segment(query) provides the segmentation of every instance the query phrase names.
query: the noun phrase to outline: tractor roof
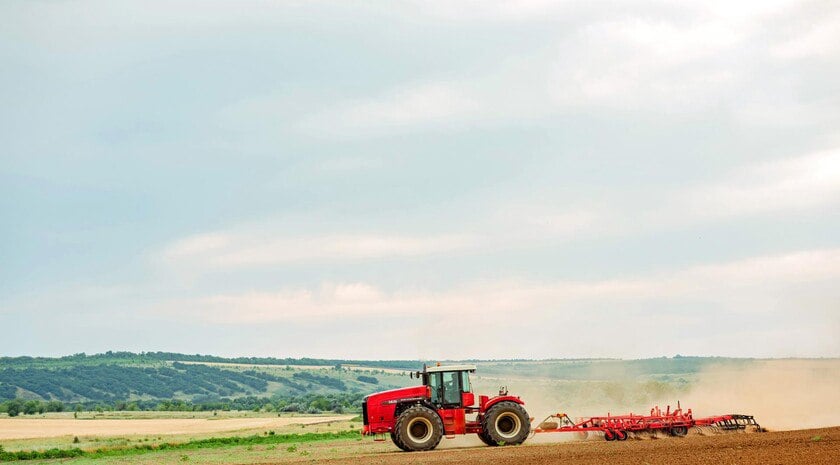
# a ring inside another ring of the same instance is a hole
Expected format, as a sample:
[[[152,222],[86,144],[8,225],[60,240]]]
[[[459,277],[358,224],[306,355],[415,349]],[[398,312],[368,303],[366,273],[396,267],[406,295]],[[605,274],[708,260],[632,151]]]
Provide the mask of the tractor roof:
[[[476,371],[476,365],[471,365],[464,364],[462,365],[434,366],[426,367],[426,372],[433,373],[431,372],[456,371],[468,371],[472,372]]]

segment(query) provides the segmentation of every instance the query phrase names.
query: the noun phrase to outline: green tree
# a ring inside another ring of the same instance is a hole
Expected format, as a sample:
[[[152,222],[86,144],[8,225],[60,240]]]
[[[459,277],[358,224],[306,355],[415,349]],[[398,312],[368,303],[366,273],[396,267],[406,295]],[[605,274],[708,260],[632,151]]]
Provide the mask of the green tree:
[[[52,400],[46,403],[46,411],[51,412],[63,412],[65,409],[65,405],[60,401],[56,400]]]
[[[14,399],[6,402],[6,410],[9,416],[12,417],[18,416],[22,410],[23,406],[22,401],[18,399]]]
[[[38,412],[40,402],[33,400],[29,400],[24,403],[23,408],[23,413],[28,415],[32,415]]]
[[[316,397],[310,404],[310,409],[315,409],[321,411],[325,411],[330,410],[331,404],[329,400],[321,396]]]

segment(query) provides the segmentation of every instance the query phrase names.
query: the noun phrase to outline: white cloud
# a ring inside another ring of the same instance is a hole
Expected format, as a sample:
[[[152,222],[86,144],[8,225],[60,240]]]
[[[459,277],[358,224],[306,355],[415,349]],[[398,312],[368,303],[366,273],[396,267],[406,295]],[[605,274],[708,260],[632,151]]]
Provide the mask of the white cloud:
[[[283,227],[269,222],[238,229],[198,234],[174,241],[157,254],[169,266],[203,272],[314,263],[359,262],[374,259],[402,259],[416,257],[443,256],[452,257],[465,254],[504,249],[525,249],[572,241],[578,238],[625,236],[720,221],[828,207],[840,203],[840,150],[832,149],[802,156],[752,164],[732,170],[719,179],[702,184],[669,190],[655,190],[640,197],[632,193],[614,192],[605,199],[591,199],[585,204],[556,205],[532,199],[507,200],[496,203],[493,209],[470,217],[473,231],[462,229],[440,234],[394,233],[333,233],[289,234],[283,232]],[[542,193],[547,199],[551,193]]]
[[[446,20],[476,22],[482,21],[503,22],[546,21],[561,21],[570,17],[590,12],[587,2],[580,2],[564,0],[464,0],[458,1],[444,0],[417,2],[419,12]],[[642,13],[655,13],[665,11],[680,11],[699,16],[709,16],[736,21],[750,21],[784,13],[797,4],[799,0],[748,0],[737,2],[722,0],[688,0],[670,5],[654,1],[629,1],[619,3],[608,9],[596,4],[593,9],[601,11],[604,16],[623,16],[627,10]]]
[[[807,155],[751,165],[731,173],[725,180],[714,184],[691,189],[683,195],[676,209],[688,212],[701,218],[743,215],[800,209],[832,205],[840,202],[840,148]]]
[[[772,215],[780,219],[793,212],[818,211],[840,205],[840,148],[769,161],[760,161],[734,168],[706,182],[673,187],[626,190],[619,188],[602,193],[598,196],[562,205],[540,202],[540,198],[552,198],[552,192],[542,192],[535,198],[499,203],[492,217],[493,231],[507,231],[507,236],[487,243],[527,248],[549,241],[553,243],[572,241],[577,238],[624,237],[727,221],[735,222],[746,219]]]
[[[388,318],[415,315],[426,317],[445,316],[461,319],[492,318],[515,313],[518,318],[538,321],[557,312],[574,314],[608,306],[619,308],[649,305],[654,313],[669,313],[655,303],[672,302],[676,313],[681,313],[680,305],[702,302],[712,305],[722,305],[741,313],[766,313],[767,305],[776,306],[783,295],[796,295],[798,289],[816,284],[835,282],[840,276],[840,249],[823,249],[778,255],[756,257],[724,263],[701,265],[635,278],[623,278],[581,281],[533,282],[506,280],[474,283],[443,292],[406,289],[388,292],[366,283],[325,284],[316,290],[303,288],[228,294],[172,302],[159,311],[222,323],[248,324],[277,321],[317,322],[325,318],[342,319],[366,316]],[[826,297],[817,307],[830,304],[832,297]],[[784,308],[794,313],[797,308]]]
[[[489,220],[489,229],[496,233],[492,243],[498,247],[519,244],[530,244],[533,240],[549,239],[555,243],[571,240],[580,235],[591,234],[598,231],[607,214],[603,209],[591,205],[581,206],[566,206],[542,203],[538,200],[530,201],[506,201],[497,205]]]
[[[836,57],[840,47],[840,10],[835,9],[798,25],[792,26],[793,30],[775,44],[771,50],[772,54],[781,60],[808,58],[827,58]]]
[[[464,73],[451,75],[444,79],[429,78],[382,91],[377,94],[341,101],[301,120],[297,128],[306,134],[348,137],[368,137],[391,133],[435,129],[454,129],[505,122],[525,123],[564,113],[581,110],[618,109],[625,111],[694,112],[719,104],[734,92],[732,88],[743,84],[747,69],[734,65],[731,58],[721,59],[749,39],[756,25],[735,24],[714,18],[685,25],[665,19],[635,17],[618,19],[606,17],[573,27],[544,46],[520,55],[506,56],[488,65],[487,69],[471,69]]]
[[[808,72],[794,70],[795,58],[811,55],[830,58],[839,41],[836,32],[837,14],[827,14],[812,28],[809,9],[795,8],[793,2],[692,2],[671,8],[641,1],[633,10],[639,14],[593,12],[574,2],[523,1],[519,2],[442,2],[424,6],[423,13],[451,20],[558,21],[564,17],[562,32],[549,37],[538,47],[501,57],[481,68],[474,65],[460,73],[447,72],[445,80],[430,76],[374,94],[343,100],[303,119],[299,126],[306,134],[361,137],[442,128],[456,129],[502,122],[521,123],[572,112],[640,112],[675,115],[688,115],[723,109],[743,124],[795,126],[830,121],[839,115],[829,98],[806,103],[796,90],[807,86]],[[770,31],[768,24],[786,25]],[[565,12],[562,16],[552,17],[552,12]]]
[[[227,248],[233,239],[230,234],[218,233],[209,233],[191,236],[176,242],[167,248],[164,255],[171,259],[176,259],[184,257],[198,256]]]
[[[725,0],[696,0],[693,4],[702,10],[708,11],[716,16],[736,20],[758,20],[771,15],[783,14],[800,1],[798,0],[748,0],[737,2],[732,2]]]
[[[736,121],[745,125],[760,127],[799,128],[806,129],[821,125],[825,125],[840,121],[840,105],[836,100],[824,99],[809,101],[801,101],[788,95],[781,94],[772,97],[765,95],[744,99],[740,105],[732,109],[732,116]]]
[[[572,2],[552,0],[519,0],[499,1],[475,0],[445,1],[430,1],[416,2],[418,10],[422,13],[448,20],[459,21],[525,21],[545,18],[547,14],[560,10]]]
[[[747,82],[751,69],[746,65],[752,58],[743,55],[753,41],[759,25],[753,22],[741,23],[718,17],[701,15],[689,22],[662,15],[633,15],[589,22],[559,41],[546,76],[549,96],[558,108],[636,112],[654,111],[660,114],[694,114],[723,105]]]
[[[403,86],[372,98],[346,101],[319,113],[307,117],[299,123],[299,129],[309,134],[335,134],[345,136],[362,136],[383,130],[397,132],[417,126],[438,126],[480,116],[485,107],[470,95],[468,88],[452,82],[440,81]]]
[[[172,266],[197,266],[201,268],[233,268],[318,262],[357,261],[382,258],[409,257],[441,254],[471,246],[475,241],[467,235],[437,235],[421,236],[377,234],[356,234],[277,236],[264,233],[242,232],[215,232],[191,236],[172,243],[162,251],[161,257]]]
[[[284,232],[284,226],[268,221],[229,230],[196,234],[176,240],[154,253],[154,260],[174,269],[200,273],[278,266],[289,266],[317,263],[347,263],[386,259],[407,259],[419,257],[453,257],[502,249],[530,247],[547,240],[554,244],[572,240],[579,234],[596,232],[602,225],[604,212],[591,208],[560,208],[535,202],[505,202],[496,206],[487,216],[467,216],[471,227],[445,233],[427,234],[416,233],[330,233],[289,234]]]

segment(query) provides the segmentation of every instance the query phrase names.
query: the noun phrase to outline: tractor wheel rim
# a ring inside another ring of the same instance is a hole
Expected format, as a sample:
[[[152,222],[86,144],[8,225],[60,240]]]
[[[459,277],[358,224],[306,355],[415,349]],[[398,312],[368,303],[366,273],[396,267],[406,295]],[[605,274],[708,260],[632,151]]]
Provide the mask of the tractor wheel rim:
[[[422,417],[418,417],[410,420],[407,426],[407,432],[410,439],[417,443],[423,443],[428,441],[432,437],[433,429],[431,421]]]
[[[518,435],[522,427],[520,418],[512,412],[505,412],[498,416],[495,421],[496,430],[501,437],[509,439]]]

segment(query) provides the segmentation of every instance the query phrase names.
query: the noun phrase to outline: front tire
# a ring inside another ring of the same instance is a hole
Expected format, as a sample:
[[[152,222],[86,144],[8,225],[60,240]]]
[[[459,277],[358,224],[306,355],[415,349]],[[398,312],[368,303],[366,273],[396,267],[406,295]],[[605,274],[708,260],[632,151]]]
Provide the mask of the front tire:
[[[423,406],[417,405],[407,409],[398,417],[393,434],[394,443],[403,450],[410,451],[425,451],[434,449],[439,443],[443,435],[443,423],[436,411]]]
[[[392,431],[390,434],[393,443],[399,448],[404,451],[409,451],[411,450],[407,448],[405,444],[404,444],[397,438],[396,434]]]
[[[493,442],[488,445],[518,445],[524,442],[527,438],[530,432],[530,422],[526,411],[520,404],[510,401],[502,401],[490,407],[482,419],[482,428],[485,436]]]

